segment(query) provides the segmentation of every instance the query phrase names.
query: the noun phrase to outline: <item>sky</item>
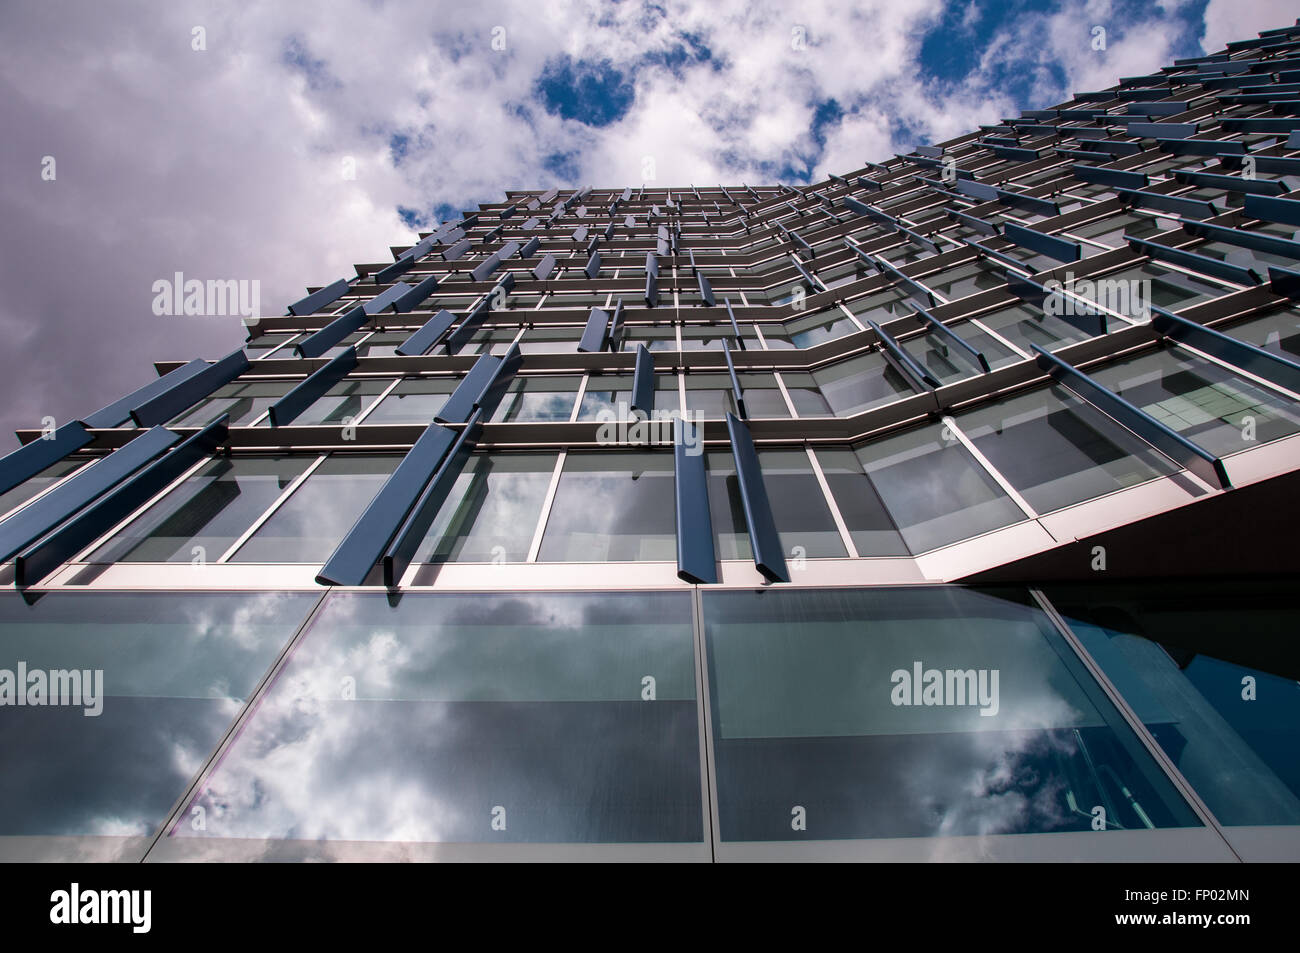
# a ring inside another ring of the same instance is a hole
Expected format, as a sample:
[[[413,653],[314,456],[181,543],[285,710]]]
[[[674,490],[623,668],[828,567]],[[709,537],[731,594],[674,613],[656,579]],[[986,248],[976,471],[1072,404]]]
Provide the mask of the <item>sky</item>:
[[[383,261],[422,230],[515,188],[811,182],[1070,97],[1296,20],[1297,0],[1187,0],[1062,2],[951,0],[625,2],[411,2],[363,0],[249,2],[8,0],[0,33],[0,342],[0,453],[19,445],[12,432],[80,418],[156,377],[153,361],[219,357],[239,347],[246,334],[239,316],[155,314],[156,282],[185,279],[256,281],[263,315],[278,315],[310,287],[355,274],[353,263]],[[1105,49],[1095,49],[1096,26],[1104,29]]]

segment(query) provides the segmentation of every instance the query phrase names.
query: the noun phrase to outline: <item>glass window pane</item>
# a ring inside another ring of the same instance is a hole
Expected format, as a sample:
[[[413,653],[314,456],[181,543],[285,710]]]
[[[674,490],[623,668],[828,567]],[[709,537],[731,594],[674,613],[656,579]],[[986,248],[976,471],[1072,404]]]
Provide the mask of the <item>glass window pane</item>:
[[[813,371],[812,375],[819,385],[822,395],[836,416],[852,415],[915,393],[905,379],[877,351]]]
[[[1038,512],[1043,513],[1176,472],[1179,468],[1106,416],[1060,387],[1054,386],[998,402],[958,416],[957,421],[983,455]]]
[[[433,422],[435,416],[460,381],[456,378],[417,378],[403,380],[367,414],[363,424],[427,424]]]
[[[190,562],[200,558],[204,562],[217,560],[275,501],[315,458],[300,457],[222,457],[212,460],[94,552],[86,560],[91,563],[134,562]]]
[[[381,393],[391,384],[391,380],[369,378],[361,379],[345,379],[333,386],[291,422],[295,426],[342,424],[349,419],[354,420],[360,416],[364,408],[372,403],[375,396]]]
[[[234,562],[324,563],[401,460],[401,455],[334,455],[325,460],[247,541],[230,558]]]
[[[1076,635],[1220,822],[1226,825],[1298,825],[1300,819],[1300,694],[1295,635],[1297,620],[1293,585],[1268,582],[1226,582],[1208,579],[1173,583],[1145,581],[1139,585],[1061,587],[1048,595]]]
[[[817,449],[816,455],[834,499],[859,555],[863,557],[908,555],[908,551],[901,535],[857,457],[851,451]]]
[[[704,837],[690,596],[686,593],[517,593],[501,596],[408,593],[394,604],[381,594],[333,594],[295,648],[284,669],[231,749],[203,782],[191,807],[203,807],[209,820],[204,832],[184,822],[168,833],[171,838],[261,838],[298,840],[310,851],[332,841],[504,843],[702,843]]]
[[[722,841],[919,837],[1092,831],[1096,807],[1105,809],[1107,831],[1200,826],[1191,811],[1069,647],[1022,590],[980,591],[946,586],[843,590],[704,591],[702,595],[716,759],[718,814]],[[804,830],[792,825],[792,805],[803,808]]]
[[[1237,339],[1257,346],[1293,361],[1300,361],[1300,312],[1293,310],[1285,310],[1245,321],[1220,330]]]
[[[783,550],[787,556],[803,556],[808,558],[843,557],[847,554],[821,488],[804,451],[763,450],[758,453],[763,480]],[[733,456],[729,451],[713,451],[706,454],[711,517],[715,534],[715,545],[719,559],[751,559],[752,551]]]
[[[225,414],[230,414],[230,425],[251,423],[294,386],[288,381],[255,381],[232,383],[219,388],[209,397],[171,421],[169,427],[203,427]]]
[[[584,421],[596,420],[602,411],[608,411],[618,417],[620,405],[630,409],[633,379],[632,375],[594,375],[589,378],[579,410],[578,419]],[[624,416],[631,411],[624,410]]]
[[[627,453],[601,452],[568,454],[547,523],[538,559],[543,562],[596,562],[676,559],[675,507],[673,458],[671,453]]]
[[[934,424],[859,446],[854,450],[912,552],[919,554],[1026,519],[1025,515],[967,450],[941,424]]]
[[[80,690],[69,674],[63,704],[0,705],[0,860],[139,860],[169,811],[227,731],[241,705],[320,598],[315,593],[118,593],[52,592],[30,605],[16,594],[0,595],[0,668],[15,672],[21,663],[28,673],[27,691],[35,672],[77,673]]]
[[[0,495],[0,517],[17,508],[65,476],[87,463],[86,459],[66,458],[53,464],[19,485]]]
[[[492,454],[475,454],[466,465],[417,552],[415,562],[522,562],[526,560],[557,459],[555,454]]]
[[[1292,401],[1175,346],[1091,371],[1090,376],[1179,433],[1215,455],[1227,455],[1300,431],[1300,416]]]
[[[1006,338],[1026,351],[1031,352],[1030,344],[1035,344],[1050,351],[1062,345],[1088,339],[1091,335],[1055,315],[1021,304],[1017,304],[990,314],[979,316],[978,320],[985,326]]]
[[[515,378],[491,419],[495,421],[568,421],[571,415],[580,378],[532,376]]]

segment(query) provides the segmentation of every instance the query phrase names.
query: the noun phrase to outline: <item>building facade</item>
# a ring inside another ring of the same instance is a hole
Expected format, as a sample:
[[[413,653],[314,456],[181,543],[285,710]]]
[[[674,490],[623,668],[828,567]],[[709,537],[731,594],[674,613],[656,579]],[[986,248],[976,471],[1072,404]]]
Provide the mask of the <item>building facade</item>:
[[[158,379],[80,421],[32,432],[0,466],[0,856],[9,859],[839,859],[1292,860],[1300,858],[1300,691],[1294,538],[1300,464],[1300,26],[1290,27],[812,185],[514,190],[296,302],[284,316],[255,319],[244,347],[217,361],[160,362]]]

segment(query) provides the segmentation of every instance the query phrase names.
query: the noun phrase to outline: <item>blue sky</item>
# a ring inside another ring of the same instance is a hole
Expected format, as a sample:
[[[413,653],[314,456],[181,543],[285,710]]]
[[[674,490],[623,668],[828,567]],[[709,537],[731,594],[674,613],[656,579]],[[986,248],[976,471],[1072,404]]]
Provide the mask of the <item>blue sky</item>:
[[[1190,0],[984,3],[958,0],[718,0],[694,4],[672,0],[478,0],[348,0],[222,5],[203,0],[104,4],[49,0],[7,6],[0,41],[0,113],[6,133],[0,148],[0,223],[7,252],[0,261],[0,450],[14,445],[11,430],[85,415],[154,376],[153,361],[216,357],[238,347],[245,334],[237,319],[157,317],[151,311],[153,281],[174,276],[258,280],[264,314],[278,314],[306,288],[354,274],[352,263],[390,260],[389,248],[510,188],[806,182],[1069,97],[1295,20],[1295,0]],[[58,160],[55,180],[40,176],[45,156]],[[1106,49],[1092,45],[1096,28],[1105,29]]]

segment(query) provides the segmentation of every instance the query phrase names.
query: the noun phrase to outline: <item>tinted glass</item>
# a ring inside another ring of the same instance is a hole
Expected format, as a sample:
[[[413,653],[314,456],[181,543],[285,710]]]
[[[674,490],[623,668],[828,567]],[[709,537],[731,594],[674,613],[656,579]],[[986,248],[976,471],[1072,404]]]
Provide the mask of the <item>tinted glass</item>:
[[[456,378],[423,378],[403,380],[367,414],[364,424],[430,424],[459,382]]]
[[[66,458],[52,465],[19,485],[0,495],[0,517],[17,508],[87,462],[85,459]]]
[[[92,554],[87,561],[92,563],[133,562],[205,562],[218,560],[316,458],[306,457],[224,457],[214,459],[188,478]]]
[[[645,560],[671,560],[676,558],[674,477],[672,453],[599,453],[571,453],[567,456],[545,530],[538,559],[543,562],[595,562]]]
[[[203,783],[187,814],[201,806],[209,819],[203,832],[184,822],[169,833],[172,837],[295,839],[318,851],[332,841],[396,840],[412,842],[702,842],[703,830],[690,599],[687,593],[457,595],[409,593],[394,605],[384,594],[333,594],[308,629],[235,744]]]
[[[230,726],[242,704],[319,599],[317,594],[261,593],[54,593],[30,605],[16,594],[0,595],[0,669],[15,677],[21,664],[26,670],[25,705],[13,705],[13,681],[4,688],[11,695],[0,709],[0,855],[5,859],[139,860],[166,816]],[[39,704],[33,691],[40,682],[59,687]]]
[[[1049,591],[1049,598],[1102,669],[1220,822],[1227,825],[1300,825],[1300,658],[1295,638],[1297,619],[1293,586],[1287,583],[1204,580],[1178,583],[1144,582],[1140,585],[1067,587]]]
[[[400,461],[398,455],[333,455],[317,468],[303,483],[231,557],[234,562],[324,563]]]
[[[720,837],[729,841],[958,836],[1092,830],[1101,816],[1108,831],[1199,825],[1194,815],[1042,612],[1021,592],[911,587],[862,590],[703,591],[702,595],[715,749]]]
[[[1026,519],[1025,514],[944,426],[936,424],[859,446],[855,452],[912,553],[922,553]]]
[[[556,454],[517,454],[493,453],[473,455],[458,478],[446,502],[440,510],[416,556],[416,562],[456,561],[479,562],[521,562],[526,559],[555,466]]]
[[[999,402],[957,417],[957,422],[980,451],[1038,512],[1047,512],[1175,472],[1179,469],[1095,408],[1056,386]]]

